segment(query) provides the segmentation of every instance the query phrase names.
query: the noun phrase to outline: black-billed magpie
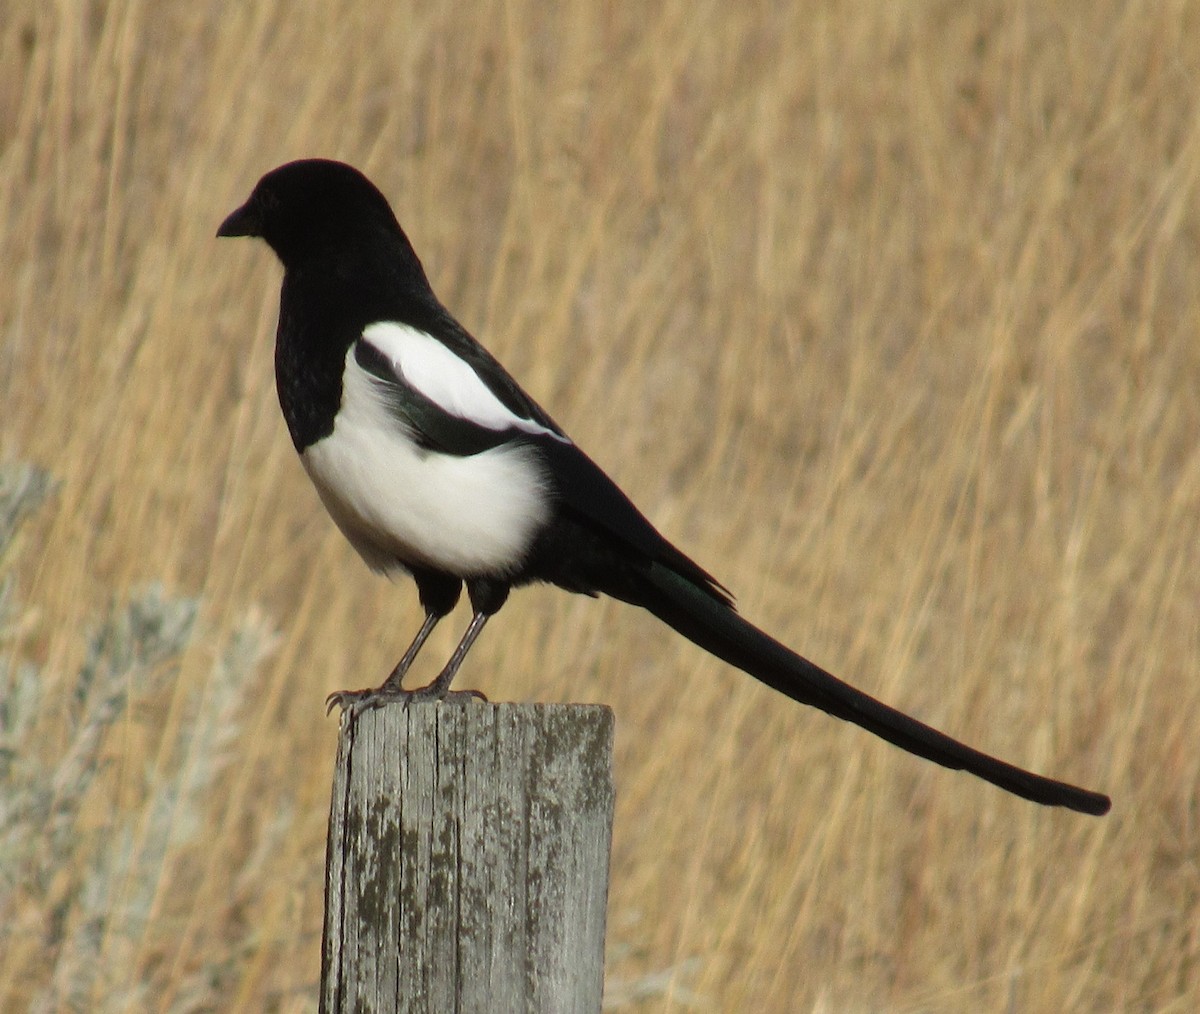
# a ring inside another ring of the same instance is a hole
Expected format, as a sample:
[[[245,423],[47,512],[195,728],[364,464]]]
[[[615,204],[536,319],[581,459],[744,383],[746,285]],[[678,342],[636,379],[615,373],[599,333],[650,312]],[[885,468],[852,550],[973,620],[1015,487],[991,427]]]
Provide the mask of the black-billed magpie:
[[[379,572],[409,572],[415,581],[426,618],[412,643],[380,688],[331,694],[330,703],[353,709],[421,698],[443,699],[471,644],[514,587],[540,581],[592,596],[602,593],[645,608],[697,645],[785,695],[855,724],[918,756],[971,773],[1025,799],[1098,815],[1110,809],[1109,797],[1037,775],[975,750],[845,684],[742,619],[725,587],[662,536],[614,483],[451,315],[433,293],[420,261],[382,193],[356,169],[338,162],[313,159],[289,163],[264,175],[244,204],[226,218],[216,235],[262,237],[285,268],[274,357],[278,395],[291,438],[329,514],[368,565]],[[464,583],[474,612],[468,628],[444,669],[428,686],[403,690],[403,678],[436,623],[456,606]]]

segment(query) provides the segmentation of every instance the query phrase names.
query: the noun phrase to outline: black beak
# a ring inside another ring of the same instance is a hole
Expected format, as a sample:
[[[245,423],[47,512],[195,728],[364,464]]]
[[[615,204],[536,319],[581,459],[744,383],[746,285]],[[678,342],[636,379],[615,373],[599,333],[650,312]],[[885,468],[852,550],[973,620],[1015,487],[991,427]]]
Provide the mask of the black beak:
[[[260,236],[262,223],[258,210],[251,202],[247,202],[229,215],[221,224],[216,233],[217,237],[223,237]]]

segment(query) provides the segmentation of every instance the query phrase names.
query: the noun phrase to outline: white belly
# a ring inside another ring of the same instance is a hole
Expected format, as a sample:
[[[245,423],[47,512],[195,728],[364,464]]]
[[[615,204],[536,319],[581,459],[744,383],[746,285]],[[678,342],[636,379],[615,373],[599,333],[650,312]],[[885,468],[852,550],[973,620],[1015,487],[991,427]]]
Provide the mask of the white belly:
[[[424,451],[410,441],[371,388],[369,379],[348,355],[342,404],[332,433],[304,450],[301,459],[331,516],[367,563],[376,570],[394,569],[398,563],[430,566],[458,576],[511,573],[521,562],[538,530],[548,517],[550,508],[542,469],[534,448],[512,444],[463,457]]]

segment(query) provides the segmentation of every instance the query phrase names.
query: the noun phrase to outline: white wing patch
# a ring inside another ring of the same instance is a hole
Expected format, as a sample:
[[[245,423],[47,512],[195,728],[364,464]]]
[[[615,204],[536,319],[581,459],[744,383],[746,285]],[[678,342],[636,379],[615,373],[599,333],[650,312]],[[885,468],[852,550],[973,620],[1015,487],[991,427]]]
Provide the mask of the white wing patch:
[[[533,434],[548,435],[567,443],[569,439],[531,420],[520,417],[504,405],[482,380],[472,367],[439,341],[421,330],[394,322],[378,322],[366,327],[361,338],[385,356],[399,375],[411,386],[447,413],[496,432],[514,428]]]

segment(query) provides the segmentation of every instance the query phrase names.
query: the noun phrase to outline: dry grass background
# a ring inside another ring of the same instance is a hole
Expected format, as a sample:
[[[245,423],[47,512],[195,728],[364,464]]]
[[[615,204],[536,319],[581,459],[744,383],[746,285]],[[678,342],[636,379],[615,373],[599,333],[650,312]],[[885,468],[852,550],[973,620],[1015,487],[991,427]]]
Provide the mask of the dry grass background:
[[[743,612],[854,683],[995,754],[1112,793],[1115,811],[1102,820],[1043,810],[922,762],[771,694],[628,609],[538,588],[517,595],[475,651],[465,679],[500,700],[608,700],[618,712],[618,806],[609,932],[609,1005],[635,1011],[1189,1011],[1200,993],[1200,532],[1200,110],[1200,10],[1193,4],[808,3],[476,4],[110,2],[63,4],[7,0],[0,24],[0,455],[43,465],[61,485],[29,525],[15,566],[26,611],[6,649],[44,674],[36,741],[49,759],[72,747],[63,674],[79,671],[94,618],[150,581],[200,600],[199,626],[163,690],[142,695],[107,732],[73,832],[76,854],[102,855],[116,813],[135,831],[89,927],[87,960],[68,958],[86,920],[69,901],[70,868],[9,891],[0,961],[2,1009],[315,1011],[325,818],[337,724],[321,711],[325,693],[382,676],[418,621],[415,594],[369,576],[325,518],[287,443],[271,384],[278,269],[262,246],[213,241],[214,228],[268,167],[316,153],[360,164],[391,198],[443,298],[667,532],[736,591]],[[276,650],[245,681],[223,738],[189,739],[189,699],[214,695],[214,657],[257,611],[279,631]],[[221,755],[187,819],[144,787],[205,770]],[[428,651],[429,673],[459,632],[445,629]]]

